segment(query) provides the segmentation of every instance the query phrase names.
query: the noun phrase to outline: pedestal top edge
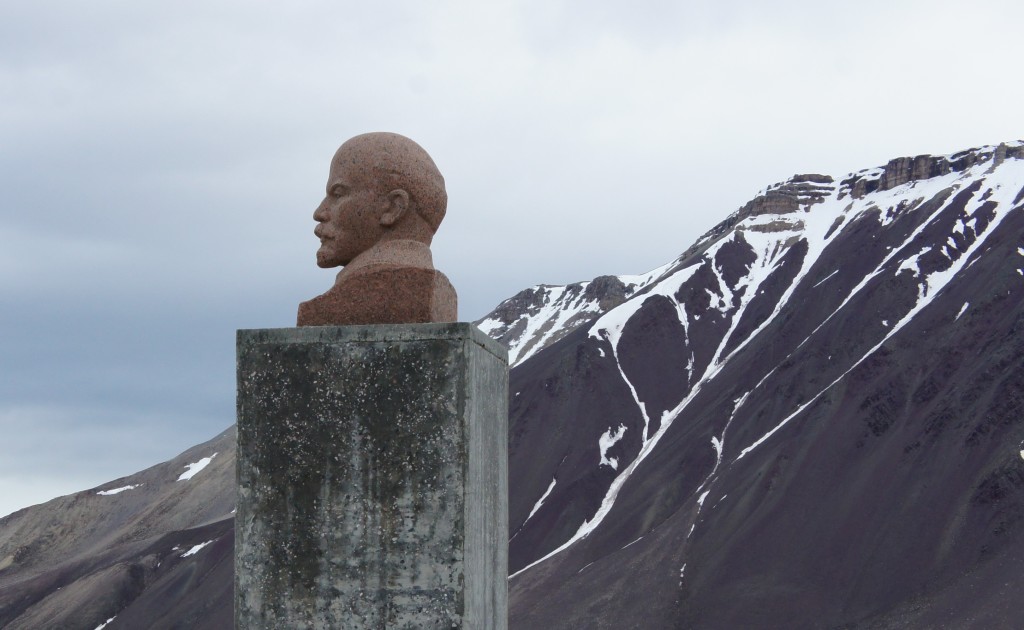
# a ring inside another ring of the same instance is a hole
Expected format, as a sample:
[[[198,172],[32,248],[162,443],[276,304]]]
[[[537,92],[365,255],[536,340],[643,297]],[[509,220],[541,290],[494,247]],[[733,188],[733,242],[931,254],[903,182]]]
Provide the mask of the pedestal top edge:
[[[485,350],[507,364],[508,360],[508,351],[503,345],[488,336],[471,323],[467,322],[449,323],[397,324],[334,326],[315,326],[255,329],[237,329],[237,345],[292,343],[368,343],[437,340],[468,340],[479,345]]]

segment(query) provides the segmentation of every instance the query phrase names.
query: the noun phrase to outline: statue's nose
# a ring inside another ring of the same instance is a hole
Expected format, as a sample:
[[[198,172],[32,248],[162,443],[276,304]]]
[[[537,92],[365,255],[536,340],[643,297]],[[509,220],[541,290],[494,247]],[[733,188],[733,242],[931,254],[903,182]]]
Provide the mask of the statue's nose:
[[[324,222],[328,219],[326,211],[325,203],[321,202],[315,210],[313,214],[314,220],[320,222]]]

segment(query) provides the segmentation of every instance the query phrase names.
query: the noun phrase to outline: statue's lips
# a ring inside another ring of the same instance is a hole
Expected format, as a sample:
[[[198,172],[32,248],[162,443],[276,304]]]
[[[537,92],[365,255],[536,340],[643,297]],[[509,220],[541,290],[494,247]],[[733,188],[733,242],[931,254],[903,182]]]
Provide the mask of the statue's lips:
[[[314,234],[322,241],[331,239],[331,237],[324,235],[321,229],[322,225],[318,225],[314,230]]]

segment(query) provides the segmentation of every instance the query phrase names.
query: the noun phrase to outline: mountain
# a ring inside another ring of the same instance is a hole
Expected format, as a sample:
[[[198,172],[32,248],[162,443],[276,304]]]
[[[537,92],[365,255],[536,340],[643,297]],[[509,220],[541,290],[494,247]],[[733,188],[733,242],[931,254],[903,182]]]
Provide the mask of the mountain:
[[[1024,321],[1024,141],[942,155],[904,158],[842,177],[803,174],[767,188],[667,265],[641,276],[606,276],[575,285],[532,287],[505,301],[477,325],[510,347],[510,580],[511,628],[1019,628],[1024,585]],[[0,626],[89,628],[178,627],[222,627],[230,617],[233,430],[165,464],[92,490],[0,518]],[[216,453],[192,479],[177,478]]]
[[[233,427],[204,444],[193,447],[172,460],[98,487],[17,511],[0,520],[0,626],[6,630],[93,629],[114,618],[105,628],[190,628],[216,630],[233,627],[233,548],[235,464],[235,432]]]
[[[1024,144],[1014,143],[938,157],[904,158],[842,178],[805,174],[769,188],[719,225],[617,307],[591,318],[516,366],[510,379],[510,465],[516,486],[510,497],[510,591],[513,627],[684,627],[703,628],[1018,627],[1024,593],[1019,567],[1024,555],[1024,308]],[[523,313],[523,331],[540,330],[539,317],[573,321],[575,306],[553,301]],[[543,343],[536,332],[513,343]]]

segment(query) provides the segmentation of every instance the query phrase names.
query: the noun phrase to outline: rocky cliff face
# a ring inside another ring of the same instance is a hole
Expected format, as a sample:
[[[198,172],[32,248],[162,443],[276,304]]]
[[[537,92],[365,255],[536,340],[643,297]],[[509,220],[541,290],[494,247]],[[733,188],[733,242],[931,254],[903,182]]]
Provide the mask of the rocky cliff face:
[[[896,160],[833,183],[827,176],[799,176],[771,188],[719,225],[635,295],[521,365],[512,375],[510,459],[518,489],[511,498],[511,596],[514,627],[653,627],[738,628],[857,627],[1013,627],[1024,588],[1014,576],[1024,547],[1024,425],[1020,407],[1024,402],[1024,163],[1019,142],[947,156]]]
[[[1019,579],[1024,539],[1024,142],[945,155],[903,158],[844,177],[801,175],[766,189],[669,264],[641,276],[604,277],[563,287],[535,286],[504,302],[478,325],[511,347],[510,412],[510,590],[513,628],[836,628],[1017,627],[1024,586]],[[226,627],[230,618],[233,434],[229,432],[165,465],[0,519],[0,627],[93,628],[114,616],[108,627]],[[190,481],[176,481],[181,472],[216,451],[218,455]]]

